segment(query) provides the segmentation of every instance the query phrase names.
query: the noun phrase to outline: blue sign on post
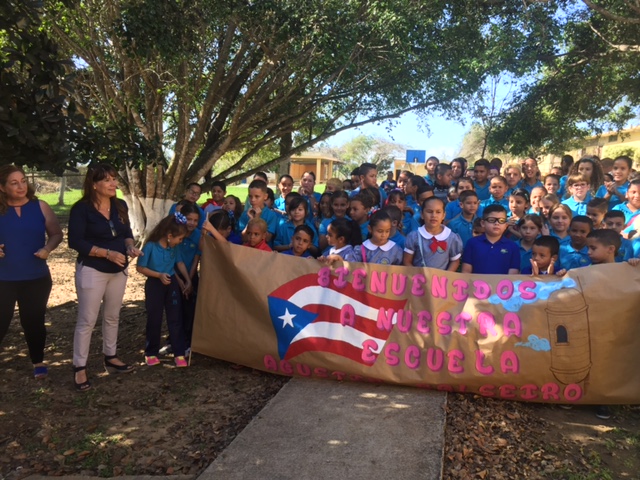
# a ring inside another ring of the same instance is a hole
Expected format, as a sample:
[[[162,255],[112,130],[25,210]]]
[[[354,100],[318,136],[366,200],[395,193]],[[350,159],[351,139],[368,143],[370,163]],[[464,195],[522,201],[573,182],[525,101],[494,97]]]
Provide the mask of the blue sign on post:
[[[406,150],[406,162],[410,164],[416,163],[420,163],[424,164],[426,160],[426,150]]]

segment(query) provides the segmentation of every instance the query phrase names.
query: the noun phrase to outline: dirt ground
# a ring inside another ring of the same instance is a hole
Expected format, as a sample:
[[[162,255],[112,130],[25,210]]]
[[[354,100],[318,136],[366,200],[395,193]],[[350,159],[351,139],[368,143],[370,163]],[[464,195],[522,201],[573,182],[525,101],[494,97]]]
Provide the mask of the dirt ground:
[[[171,358],[164,359],[162,367],[147,367],[142,364],[144,341],[143,277],[131,270],[121,318],[119,353],[122,359],[137,365],[137,369],[129,375],[107,375],[102,367],[100,328],[94,331],[88,370],[94,388],[86,393],[77,393],[72,386],[71,358],[76,309],[73,280],[74,254],[63,244],[49,258],[54,284],[47,319],[48,335],[46,357],[51,372],[45,381],[34,380],[19,322],[14,320],[0,350],[0,480],[20,479],[32,474],[59,475],[79,474],[99,476],[197,474],[203,471],[281,387],[287,379],[194,354],[190,368],[174,369]],[[530,478],[565,479],[640,479],[640,407],[614,407],[614,417],[606,421],[598,420],[589,408],[565,410],[552,406],[497,401],[476,396],[455,394],[448,397],[444,477],[448,479],[507,479]]]

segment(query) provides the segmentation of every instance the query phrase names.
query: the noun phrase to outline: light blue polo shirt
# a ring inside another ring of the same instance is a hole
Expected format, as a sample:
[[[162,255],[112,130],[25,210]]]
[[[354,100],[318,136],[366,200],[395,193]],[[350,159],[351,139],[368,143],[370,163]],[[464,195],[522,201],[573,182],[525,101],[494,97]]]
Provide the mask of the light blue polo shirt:
[[[478,218],[477,215],[473,217],[471,221],[466,220],[461,214],[451,220],[447,226],[455,233],[457,233],[461,239],[463,243],[463,247],[466,247],[467,243],[473,236],[473,223],[476,218]]]
[[[623,200],[613,193],[609,199],[608,210],[611,211],[615,207],[626,202],[626,200]],[[608,192],[605,185],[601,185],[598,189],[595,196],[599,198],[604,198]],[[625,197],[630,184],[628,181],[624,184],[616,187],[619,193],[621,193]]]
[[[142,249],[143,256],[138,257],[137,266],[141,267],[145,267],[155,272],[171,275],[175,275],[175,264],[181,261],[180,255],[178,247],[165,248],[156,242],[147,242]]]
[[[560,267],[563,269],[569,270],[586,266],[591,265],[591,261],[588,254],[588,247],[586,246],[579,250],[577,250],[568,242],[560,245],[559,255],[558,260],[559,258]]]
[[[184,239],[182,243],[178,246],[179,254],[186,267],[187,271],[191,270],[194,261],[195,255],[203,255],[199,248],[199,244],[201,236],[201,230],[197,228],[188,236]]]

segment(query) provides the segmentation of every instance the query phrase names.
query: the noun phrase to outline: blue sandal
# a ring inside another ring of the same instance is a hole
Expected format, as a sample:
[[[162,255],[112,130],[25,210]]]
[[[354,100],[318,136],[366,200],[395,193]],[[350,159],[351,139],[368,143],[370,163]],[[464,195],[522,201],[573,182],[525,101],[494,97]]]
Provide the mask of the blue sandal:
[[[48,374],[48,368],[45,366],[36,366],[38,367],[34,367],[34,378],[40,380],[38,379],[43,379],[47,378]]]

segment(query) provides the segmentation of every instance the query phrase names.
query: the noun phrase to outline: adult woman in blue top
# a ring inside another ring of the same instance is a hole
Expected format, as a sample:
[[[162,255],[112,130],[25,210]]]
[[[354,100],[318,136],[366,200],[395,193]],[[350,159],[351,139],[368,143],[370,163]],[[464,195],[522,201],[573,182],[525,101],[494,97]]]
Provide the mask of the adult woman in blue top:
[[[92,332],[98,317],[101,303],[103,307],[103,342],[104,364],[108,373],[129,373],[133,367],[122,362],[116,356],[119,316],[127,280],[128,257],[137,257],[142,253],[135,247],[126,205],[123,201],[116,198],[117,172],[110,164],[99,164],[89,169],[84,182],[82,198],[71,208],[69,222],[69,246],[78,252],[75,279],[78,302],[78,315],[74,338],[74,349],[73,358],[75,387],[79,391],[85,391],[91,388],[86,369]]]
[[[46,378],[48,371],[43,362],[46,337],[45,318],[46,307],[52,285],[51,275],[46,261],[49,255],[62,241],[62,233],[57,218],[49,206],[44,202],[36,199],[33,187],[29,185],[22,169],[12,165],[0,166],[0,344],[6,334],[13,315],[16,302],[19,308],[20,318],[33,367],[35,379]]]

